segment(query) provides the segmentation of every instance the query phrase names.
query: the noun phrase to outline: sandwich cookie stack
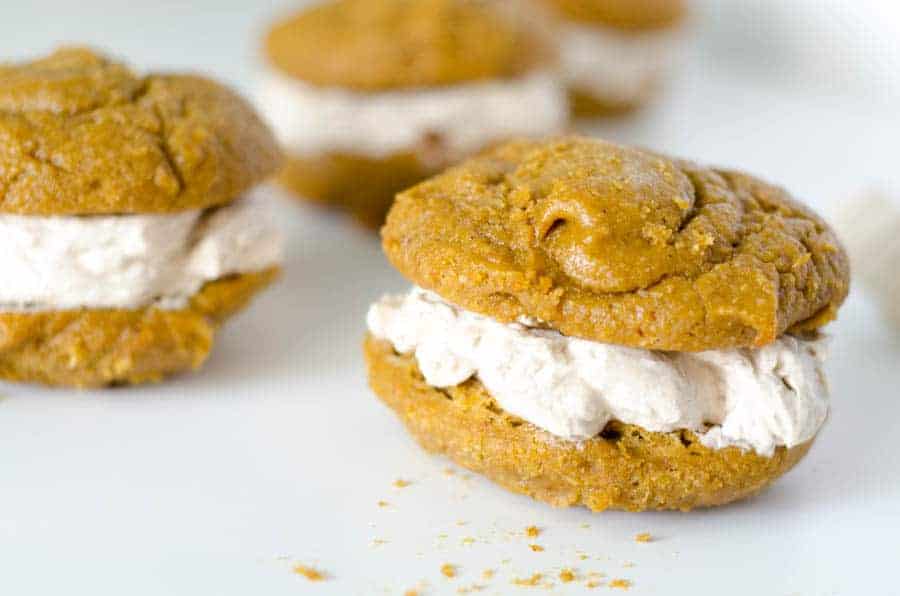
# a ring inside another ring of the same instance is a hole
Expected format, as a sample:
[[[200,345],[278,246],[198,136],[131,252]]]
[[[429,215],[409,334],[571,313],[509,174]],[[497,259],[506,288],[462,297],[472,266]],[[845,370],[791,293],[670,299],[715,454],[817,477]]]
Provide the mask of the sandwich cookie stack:
[[[504,145],[400,194],[383,229],[383,247],[391,262],[416,285],[407,295],[387,296],[370,307],[365,347],[371,386],[425,448],[443,454],[513,490],[558,506],[582,504],[594,510],[686,509],[723,504],[755,494],[795,465],[806,453],[828,415],[828,392],[822,366],[827,340],[818,330],[835,316],[849,289],[848,258],[824,220],[780,189],[743,173],[710,168],[596,140],[573,137],[539,142],[523,141]]]
[[[280,155],[272,135],[245,101],[212,80],[186,75],[136,75],[125,66],[86,49],[64,49],[44,58],[21,64],[0,65],[0,252],[4,254],[0,267],[0,379],[86,387],[145,382],[199,366],[210,351],[215,330],[277,276],[282,250],[281,236],[262,200],[249,192],[279,167]]]
[[[540,35],[476,0],[339,0],[319,4],[274,25],[266,40],[266,53],[270,67],[259,88],[259,102],[290,155],[280,181],[301,198],[341,208],[368,227],[379,228],[395,194],[477,151],[514,137],[560,134],[568,122],[568,109],[564,89],[552,67],[552,56]]]
[[[681,25],[686,13],[685,1],[681,0],[536,0],[541,8],[548,9],[558,22],[556,38],[561,67],[567,79],[573,110],[576,116],[589,117],[619,113],[640,107],[651,99],[663,79],[677,63],[682,44]]]

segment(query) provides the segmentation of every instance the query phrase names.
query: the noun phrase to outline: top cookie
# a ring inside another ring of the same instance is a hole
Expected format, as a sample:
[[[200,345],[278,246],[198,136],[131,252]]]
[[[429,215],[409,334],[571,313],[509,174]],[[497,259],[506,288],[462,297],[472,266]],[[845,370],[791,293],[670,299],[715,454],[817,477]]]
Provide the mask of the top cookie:
[[[542,0],[547,4],[554,8],[568,19],[581,22],[601,24],[619,28],[636,30],[665,28],[676,24],[682,20],[686,12],[686,4],[684,0]]]
[[[267,54],[273,65],[288,75],[314,85],[369,91],[454,84],[487,79],[511,77],[527,71],[542,60],[542,49],[535,35],[474,0],[339,0],[318,5],[276,25],[269,33],[266,43]]]
[[[245,101],[216,82],[195,76],[173,75],[136,76],[124,66],[86,49],[64,49],[32,62],[0,66],[0,212],[34,215],[160,213],[207,207],[231,201],[275,171],[281,159],[274,137]]]
[[[382,232],[384,250],[393,264],[414,282],[466,308],[508,323],[522,317],[537,319],[569,336],[648,349],[690,351],[766,345],[783,333],[812,330],[831,320],[848,293],[849,262],[833,231],[819,217],[778,188],[741,173],[712,169],[597,140],[572,137],[542,142],[514,142],[491,151],[398,195]]]

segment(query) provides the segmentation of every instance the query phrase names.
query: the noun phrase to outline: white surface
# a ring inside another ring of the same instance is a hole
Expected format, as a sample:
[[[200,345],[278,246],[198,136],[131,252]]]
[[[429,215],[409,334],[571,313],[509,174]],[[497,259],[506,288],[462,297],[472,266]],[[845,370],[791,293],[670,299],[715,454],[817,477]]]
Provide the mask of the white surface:
[[[735,446],[771,456],[777,446],[795,447],[812,439],[826,419],[829,401],[823,366],[829,341],[825,338],[807,341],[786,335],[760,349],[713,350],[697,353],[646,350],[564,336],[524,316],[517,323],[505,324],[447,302],[437,294],[414,286],[407,294],[387,294],[371,306],[366,317],[368,330],[376,337],[388,341],[398,353],[413,355],[424,380],[434,388],[455,387],[476,376],[500,407],[556,437],[571,441],[589,440],[602,432],[611,419],[655,432],[671,432],[684,429],[695,431],[704,445],[716,449]]]
[[[232,274],[261,271],[282,262],[284,238],[270,211],[274,200],[261,193],[212,210],[195,210],[172,214],[97,215],[88,217],[0,215],[0,254],[5,255],[0,264],[0,308],[7,310],[55,310],[85,308],[135,308],[153,304],[166,308],[180,308],[206,283]]]
[[[456,161],[499,140],[517,136],[536,136],[558,134],[566,129],[567,117],[567,98],[561,78],[550,72],[536,72],[516,79],[470,83],[449,88],[373,93],[360,93],[344,89],[315,87],[285,76],[272,69],[265,69],[260,76],[256,94],[260,108],[277,130],[282,143],[292,154],[317,156],[323,153],[352,153],[384,158],[397,153],[418,152],[428,159],[430,139],[436,136],[437,152],[441,160],[435,167]]]
[[[498,570],[486,594],[528,593],[509,584],[510,576],[549,571],[563,564],[634,580],[630,594],[841,595],[897,593],[897,530],[900,525],[900,339],[889,333],[868,297],[857,291],[842,312],[828,368],[833,382],[832,416],[815,447],[799,468],[758,499],[708,512],[593,515],[583,510],[555,510],[501,490],[478,478],[446,477],[444,461],[419,452],[394,418],[366,389],[359,347],[366,308],[380,293],[406,287],[380,256],[374,239],[336,217],[286,204],[281,208],[291,233],[284,281],[226,329],[205,371],[160,386],[85,394],[4,385],[0,417],[0,593],[14,595],[187,595],[397,594],[427,579],[431,594],[447,594],[478,580],[484,567]],[[860,1],[724,2],[710,0],[702,34],[685,71],[663,103],[634,119],[597,128],[605,134],[689,156],[747,168],[782,183],[826,211],[864,186],[897,184],[898,78],[896,7],[877,0]],[[128,5],[110,0],[57,2],[7,2],[0,26],[0,54],[21,56],[65,39],[103,42],[142,65],[203,66],[250,88],[254,25],[271,8],[262,2],[164,0]],[[334,578],[316,585],[290,572],[293,563],[318,565]],[[530,552],[521,530],[532,523],[544,528],[541,553]],[[437,570],[445,562],[460,564],[459,578],[446,581]],[[632,536],[649,530],[659,541],[638,545]],[[555,587],[554,594],[577,594],[581,583]],[[396,477],[414,481],[405,489],[391,488]],[[580,562],[576,549],[591,555]]]

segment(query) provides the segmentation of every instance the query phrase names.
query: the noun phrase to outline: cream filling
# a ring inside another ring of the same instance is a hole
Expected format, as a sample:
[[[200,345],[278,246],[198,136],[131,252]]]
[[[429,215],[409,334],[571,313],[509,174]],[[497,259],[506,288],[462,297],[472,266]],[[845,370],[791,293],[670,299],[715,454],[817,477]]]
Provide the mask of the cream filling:
[[[205,283],[233,274],[259,271],[281,263],[283,238],[263,198],[245,198],[226,206],[164,215],[59,216],[44,217],[0,214],[0,279],[0,311],[33,311],[87,308],[136,308],[152,305],[168,309],[181,308]]]
[[[379,158],[406,152],[436,152],[444,162],[457,160],[494,142],[517,136],[542,136],[561,132],[566,125],[568,116],[564,90],[554,73],[540,72],[514,79],[485,81],[444,87],[373,93],[361,93],[338,88],[317,87],[270,70],[264,74],[259,86],[258,101],[284,146],[295,155],[306,156],[333,153],[344,153]]]
[[[681,45],[680,34],[672,31],[660,31],[637,33],[628,33],[605,27],[567,24],[559,34],[559,58],[570,85],[611,103],[629,103],[642,100],[651,90],[654,83],[664,75],[674,64]]]
[[[408,295],[384,297],[370,308],[367,318],[368,328],[375,337],[389,341],[398,353],[413,354],[427,383],[438,388],[452,387],[476,376],[500,406],[505,410],[562,439],[577,441],[595,437],[613,419],[658,433],[687,429],[697,432],[703,445],[716,449],[734,446],[770,456],[778,446],[792,447],[811,440],[823,424],[828,412],[828,393],[822,367],[826,343],[785,336],[761,349],[741,349],[688,353],[650,351],[573,338],[526,323],[504,324],[449,304],[434,294],[415,287]]]

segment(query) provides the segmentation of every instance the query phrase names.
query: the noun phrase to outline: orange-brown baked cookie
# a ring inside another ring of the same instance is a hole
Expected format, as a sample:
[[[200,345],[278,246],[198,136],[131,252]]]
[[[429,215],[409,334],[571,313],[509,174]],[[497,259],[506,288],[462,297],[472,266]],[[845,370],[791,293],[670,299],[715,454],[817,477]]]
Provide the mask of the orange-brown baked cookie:
[[[0,254],[0,278],[0,379],[82,387],[158,380],[166,375],[198,367],[211,349],[215,329],[274,279],[281,260],[281,234],[261,196],[249,196],[250,191],[277,170],[281,156],[274,137],[247,103],[217,82],[185,74],[137,76],[122,64],[87,49],[62,49],[42,59],[0,66]]]
[[[447,456],[460,465],[484,475],[513,492],[522,493],[555,506],[585,506],[593,510],[620,509],[635,511],[651,509],[676,509],[683,510],[724,504],[757,494],[790,469],[808,452],[811,442],[788,449],[781,446],[770,458],[733,447],[716,450],[703,446],[692,432],[653,433],[633,425],[611,422],[600,435],[579,443],[564,441],[502,410],[476,378],[451,388],[438,389],[425,383],[412,355],[398,355],[389,343],[369,337],[364,342],[370,382],[375,393],[398,415],[410,433],[427,450]]]
[[[339,0],[310,7],[273,26],[264,43],[270,67],[259,86],[259,99],[290,155],[281,182],[300,197],[342,208],[370,227],[379,227],[395,193],[484,148],[516,136],[536,136],[559,133],[568,121],[565,91],[552,65],[552,52],[540,33],[486,3],[470,0]]]
[[[256,294],[274,281],[278,273],[277,268],[260,272],[240,275],[209,283],[183,308],[171,311],[150,307],[133,310],[78,310],[43,312],[0,312],[0,378],[7,381],[39,382],[43,384],[86,388],[120,384],[133,384],[160,380],[165,376],[199,368],[206,359],[212,347],[215,331],[230,317],[245,307]]]
[[[463,307],[506,322],[530,316],[567,335],[648,349],[690,351],[765,345],[787,331],[814,330],[832,319],[849,291],[849,269],[846,254],[828,224],[781,189],[742,173],[708,168],[593,139],[574,137],[538,142],[516,142],[491,151],[399,195],[383,230],[383,246],[390,261],[412,281]]]
[[[274,137],[244,100],[212,80],[186,75],[136,75],[123,65],[86,49],[62,49],[44,58],[20,64],[0,65],[0,204],[0,212],[33,215],[164,213],[205,208],[230,202],[272,174],[278,167],[280,156]]]

